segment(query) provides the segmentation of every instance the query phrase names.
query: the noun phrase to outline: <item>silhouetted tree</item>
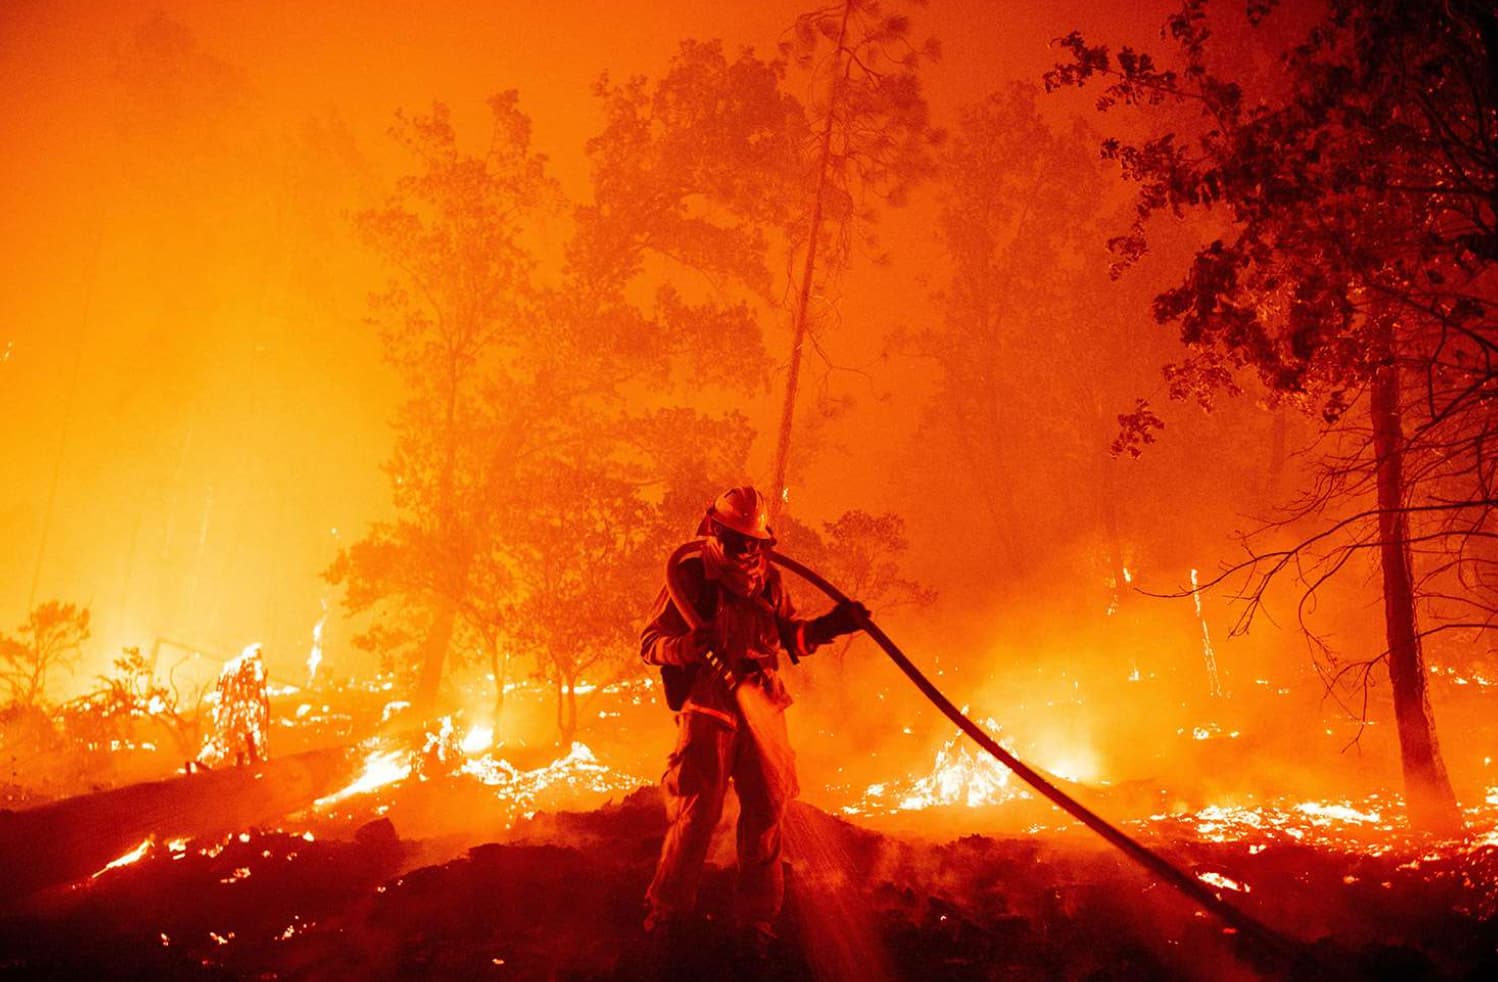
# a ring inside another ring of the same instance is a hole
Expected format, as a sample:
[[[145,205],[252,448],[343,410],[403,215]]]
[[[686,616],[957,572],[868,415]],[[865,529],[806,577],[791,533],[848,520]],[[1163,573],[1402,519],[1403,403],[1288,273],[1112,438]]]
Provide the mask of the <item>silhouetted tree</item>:
[[[960,465],[979,526],[990,530],[997,560],[1010,568],[1023,562],[1037,503],[1018,500],[1016,473],[1033,472],[1036,445],[1047,448],[1041,468],[1051,476],[1062,458],[1079,460],[1063,477],[1073,487],[1067,510],[1076,513],[1075,495],[1096,495],[1103,508],[1117,509],[1117,494],[1104,450],[1112,424],[1106,387],[1128,360],[1118,358],[1125,345],[1096,300],[1107,286],[1085,262],[1101,219],[1104,180],[1082,134],[1057,132],[1039,115],[1033,89],[1019,83],[962,112],[959,126],[943,152],[943,197],[937,228],[951,271],[938,298],[943,324],[912,337],[916,351],[936,361],[941,379],[922,429],[928,440]]]
[[[924,607],[936,602],[937,591],[905,575],[900,564],[909,547],[903,519],[892,511],[876,515],[856,509],[845,512],[833,521],[822,523],[820,532],[789,520],[781,537],[781,546],[788,554],[818,570],[847,595],[864,603],[879,618],[894,610],[907,606]],[[841,697],[847,697],[851,687],[844,684],[847,653],[861,635],[854,634],[834,642],[827,657],[819,652],[817,663],[832,662]],[[852,705],[842,699],[839,705],[846,712]],[[815,611],[815,603],[803,614]]]
[[[44,602],[33,608],[14,634],[0,634],[0,681],[6,688],[10,702],[22,707],[31,707],[42,703],[50,677],[59,670],[73,671],[81,655],[81,645],[91,634],[89,609],[53,600]]]
[[[775,270],[784,265],[793,307],[794,344],[774,482],[782,484],[803,352],[811,324],[810,291],[831,283],[847,262],[854,237],[871,240],[877,199],[898,205],[933,166],[930,151],[941,135],[931,127],[916,72],[920,60],[937,56],[935,42],[913,43],[909,19],[863,0],[801,16],[781,53],[807,76],[815,119],[786,90],[791,85],[785,60],[762,60],[748,50],[728,57],[720,42],[685,41],[660,80],[600,81],[606,116],[605,130],[588,144],[594,164],[594,201],[578,210],[579,232],[568,251],[571,263],[599,270],[608,280],[632,280],[653,260],[692,270],[709,281],[705,302],[685,309],[676,283],[656,290],[654,312],[642,312],[672,329],[693,376],[733,390],[768,377],[758,322],[782,302]],[[578,277],[577,285],[589,288],[595,278]],[[667,316],[678,308],[690,318]]]
[[[357,612],[381,602],[423,623],[400,638],[418,645],[415,704],[428,711],[437,697],[458,611],[471,592],[470,569],[475,552],[492,529],[490,491],[513,480],[513,461],[535,445],[529,404],[512,396],[531,375],[526,361],[542,334],[531,276],[535,263],[523,238],[558,202],[557,190],[530,146],[530,124],[512,91],[490,99],[490,140],[481,157],[462,151],[445,105],[435,104],[430,115],[400,116],[392,133],[418,162],[419,170],[400,180],[389,202],[355,217],[360,235],[393,269],[391,286],[371,300],[388,359],[401,375],[407,394],[396,422],[396,450],[388,466],[398,518],[372,527],[366,539],[347,549],[329,575],[348,584],[346,603]],[[386,624],[379,640],[399,639]]]
[[[577,208],[578,230],[567,250],[577,286],[613,289],[636,278],[652,258],[701,274],[718,294],[742,293],[765,301],[772,293],[766,232],[791,222],[799,182],[798,153],[806,125],[801,105],[783,93],[784,64],[760,59],[747,49],[730,58],[719,41],[701,42],[684,40],[662,76],[654,82],[640,75],[617,85],[606,75],[594,86],[605,116],[604,128],[586,144],[592,167],[593,200]],[[740,379],[766,372],[756,324],[745,323],[742,330],[718,334],[678,331],[680,349],[710,379],[731,367]],[[657,305],[680,303],[678,291],[665,284],[655,292]]]
[[[136,181],[157,194],[178,196],[168,204],[185,211],[198,202],[208,183],[224,175],[218,165],[223,155],[254,150],[236,129],[252,93],[243,70],[206,51],[188,26],[159,11],[134,26],[112,52],[112,78],[122,96],[115,118],[129,149],[145,152],[125,155],[118,162]]]
[[[789,457],[805,344],[812,331],[811,301],[814,289],[825,291],[846,266],[853,237],[868,230],[877,213],[873,198],[895,206],[903,204],[912,186],[929,175],[933,165],[931,150],[943,137],[931,124],[918,73],[920,62],[940,56],[936,40],[914,41],[910,18],[880,0],[847,0],[799,15],[781,52],[812,76],[809,116],[815,121],[807,163],[806,210],[788,229],[791,252],[787,264],[794,296],[791,314],[792,341],[772,471],[771,506],[777,513],[784,503]]]
[[[397,268],[397,283],[377,300],[388,353],[408,384],[390,469],[398,515],[344,551],[328,574],[345,585],[347,606],[385,614],[361,640],[419,664],[418,701],[429,709],[454,642],[485,652],[495,677],[497,714],[514,652],[526,652],[558,690],[558,724],[568,740],[577,728],[575,689],[584,672],[599,671],[610,657],[638,672],[626,635],[656,589],[667,538],[691,534],[684,517],[701,509],[716,486],[741,474],[750,436],[741,414],[713,417],[685,407],[704,385],[734,391],[763,382],[767,361],[745,303],[677,290],[671,275],[703,274],[739,286],[765,277],[752,244],[754,229],[726,216],[734,179],[723,161],[683,173],[681,155],[694,146],[659,146],[650,108],[677,102],[639,81],[617,90],[601,83],[608,123],[590,147],[596,167],[594,201],[580,209],[553,289],[533,285],[533,258],[521,243],[527,222],[539,218],[553,189],[527,145],[528,123],[510,95],[493,101],[496,132],[485,158],[462,155],[444,109],[397,129],[423,162],[419,173],[403,180],[390,207],[360,216],[361,231]],[[681,67],[731,71],[719,50],[707,46],[685,48]],[[641,300],[645,267],[669,263],[659,288]],[[737,128],[702,122],[731,143]]]
[[[1107,274],[1103,232],[1118,215],[1113,181],[1097,158],[1094,134],[1079,121],[1059,125],[1040,113],[1038,86],[1016,83],[963,110],[942,153],[936,234],[947,262],[934,280],[937,324],[898,336],[897,347],[932,361],[939,374],[912,450],[918,473],[941,474],[937,493],[960,495],[965,527],[996,569],[1014,576],[1034,575],[1057,549],[1080,543],[1091,559],[1086,573],[1099,613],[1128,599],[1125,568],[1138,569],[1143,555],[1160,562],[1182,535],[1179,514],[1166,528],[1157,505],[1146,469],[1114,458],[1107,450],[1117,433],[1116,410],[1172,352],[1167,338],[1152,344],[1138,337],[1137,327],[1148,323],[1148,290],[1136,282],[1114,282]]]
[[[1387,0],[1333,0],[1300,38],[1284,48],[1281,75],[1253,89],[1225,71],[1213,30],[1234,27],[1220,15],[1209,21],[1207,0],[1190,0],[1165,28],[1177,49],[1178,67],[1163,67],[1146,53],[1088,45],[1079,33],[1062,40],[1072,58],[1047,76],[1051,86],[1105,81],[1100,104],[1200,110],[1140,142],[1106,141],[1104,148],[1140,186],[1136,225],[1113,243],[1124,265],[1145,253],[1147,221],[1158,212],[1218,208],[1225,234],[1197,252],[1180,285],[1158,296],[1153,312],[1162,323],[1177,323],[1190,357],[1166,370],[1174,395],[1209,400],[1243,373],[1256,375],[1273,395],[1318,416],[1339,440],[1319,483],[1302,499],[1299,514],[1324,517],[1322,529],[1290,549],[1253,554],[1248,561],[1246,627],[1271,580],[1288,570],[1304,576],[1303,614],[1321,584],[1365,553],[1381,570],[1387,647],[1375,660],[1388,663],[1412,822],[1438,831],[1460,828],[1461,819],[1437,744],[1426,688],[1421,640],[1440,630],[1491,629],[1498,599],[1491,590],[1492,453],[1495,332],[1492,265],[1498,256],[1498,145],[1493,138],[1498,97],[1498,20],[1489,4],[1410,5]],[[1148,440],[1155,420],[1145,405],[1125,422],[1125,446]],[[1248,7],[1249,23],[1268,31],[1285,14],[1268,1]],[[1421,631],[1417,612],[1438,623]]]
[[[636,669],[618,656],[632,647],[644,594],[654,587],[664,552],[661,530],[649,504],[641,499],[630,484],[609,476],[605,468],[551,461],[526,477],[535,498],[505,533],[514,554],[519,590],[512,621],[517,642],[534,657],[556,694],[556,719],[562,745],[570,744],[578,729],[577,687],[591,669],[604,669],[606,677],[594,682],[615,682],[622,668]]]

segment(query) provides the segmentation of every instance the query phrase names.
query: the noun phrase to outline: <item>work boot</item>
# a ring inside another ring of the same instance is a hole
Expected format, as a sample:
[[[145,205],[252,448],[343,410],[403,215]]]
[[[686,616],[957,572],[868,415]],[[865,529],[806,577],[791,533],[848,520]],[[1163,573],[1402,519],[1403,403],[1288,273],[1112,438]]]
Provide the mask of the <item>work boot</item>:
[[[679,919],[674,913],[657,908],[651,908],[647,913],[643,925],[646,935],[650,937],[657,937],[669,932]]]
[[[646,937],[644,952],[647,976],[665,978],[673,974],[675,969],[681,965],[687,933],[680,915],[653,908],[647,915],[643,925]]]
[[[749,962],[762,965],[770,961],[776,943],[779,939],[771,923],[764,921],[755,921],[743,927],[740,934],[740,944],[742,957]]]

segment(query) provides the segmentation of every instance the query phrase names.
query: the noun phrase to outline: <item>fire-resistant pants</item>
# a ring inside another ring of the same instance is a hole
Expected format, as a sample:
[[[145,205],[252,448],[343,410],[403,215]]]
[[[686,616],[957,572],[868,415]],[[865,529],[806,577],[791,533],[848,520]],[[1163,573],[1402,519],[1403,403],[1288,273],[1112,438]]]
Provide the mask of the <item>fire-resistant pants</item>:
[[[730,777],[741,805],[736,831],[737,866],[736,915],[741,923],[773,922],[780,910],[784,894],[781,823],[788,802],[798,792],[783,712],[772,712],[751,731],[741,715],[735,728],[707,713],[687,711],[678,716],[678,742],[662,782],[669,824],[657,870],[646,897],[656,915],[686,914],[694,907],[701,870],[721,815]]]

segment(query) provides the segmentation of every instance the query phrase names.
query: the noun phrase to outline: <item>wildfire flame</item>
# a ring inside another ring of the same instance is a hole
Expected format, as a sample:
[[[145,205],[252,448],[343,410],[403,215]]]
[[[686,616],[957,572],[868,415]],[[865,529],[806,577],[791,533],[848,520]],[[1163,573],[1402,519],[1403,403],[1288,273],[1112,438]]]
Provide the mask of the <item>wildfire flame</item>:
[[[1377,824],[1383,820],[1378,811],[1360,811],[1345,804],[1326,804],[1315,802],[1304,802],[1295,806],[1296,810],[1313,817],[1312,824],[1329,825],[1332,819],[1346,823]]]
[[[360,776],[340,790],[317,800],[313,807],[320,810],[355,795],[370,793],[406,780],[414,774],[422,781],[438,778],[470,778],[491,788],[517,812],[529,817],[543,798],[565,801],[584,795],[626,793],[648,782],[614,770],[601,763],[587,745],[574,742],[566,755],[542,767],[524,771],[487,751],[492,741],[492,726],[481,723],[471,725],[460,741],[451,716],[442,718],[437,728],[424,734],[418,749],[415,743],[393,748],[385,743],[374,743],[366,756]]]
[[[154,842],[153,838],[148,837],[133,849],[111,861],[91,875],[91,879],[96,879],[109,870],[136,863],[144,857],[150,849]]]
[[[937,753],[931,772],[910,782],[889,782],[869,785],[859,803],[842,808],[844,814],[855,815],[869,812],[916,811],[938,806],[962,806],[973,808],[999,805],[1016,797],[1028,796],[1028,792],[1016,787],[1011,771],[986,754],[972,751],[963,735],[958,734],[947,741]],[[990,718],[981,721],[988,730],[996,732],[1000,727]]]
[[[1277,843],[1299,843],[1375,856],[1406,850],[1421,861],[1498,847],[1498,832],[1490,831],[1498,819],[1498,788],[1486,787],[1483,802],[1467,808],[1468,827],[1478,831],[1470,836],[1434,845],[1410,827],[1399,795],[1374,793],[1362,800],[1305,800],[1286,798],[1244,804],[1216,802],[1195,809],[1152,814],[1144,818],[1126,819],[1126,823],[1149,835],[1196,839],[1216,843],[1247,843],[1251,855]],[[941,747],[929,772],[918,778],[869,785],[857,802],[840,809],[846,815],[887,815],[936,807],[987,808],[1035,798],[1009,771],[993,759],[968,746],[958,734]],[[1059,765],[1050,769],[1059,776],[1105,785],[1084,755],[1071,765]],[[1223,732],[1216,723],[1182,732],[1197,740],[1239,737],[1238,731]],[[1204,881],[1224,889],[1248,893],[1248,884],[1223,882],[1221,873],[1199,874]],[[1027,824],[1031,832],[1073,828],[1064,820],[1055,826]],[[982,722],[993,733],[1000,728],[988,718]]]
[[[1196,615],[1201,625],[1203,656],[1209,681],[1209,694],[1217,698],[1224,695],[1220,680],[1215,654],[1202,604],[1197,569],[1193,568],[1189,572]]]
[[[493,741],[493,727],[487,724],[477,723],[472,725],[459,745],[461,751],[466,755],[475,755],[489,748]]]
[[[1402,803],[1397,800],[1385,800],[1374,794],[1368,801],[1355,805],[1351,802],[1283,801],[1247,807],[1239,805],[1210,805],[1193,812],[1151,815],[1147,822],[1159,828],[1177,824],[1189,833],[1207,841],[1222,842],[1252,841],[1261,845],[1278,841],[1312,842],[1331,848],[1346,848],[1381,855],[1393,849],[1399,836],[1410,831],[1403,817],[1395,819],[1386,816],[1388,810],[1400,811]]]
[[[206,740],[198,759],[211,766],[260,762],[268,759],[269,701],[268,681],[259,643],[246,646],[240,655],[224,664],[213,695],[213,734]]]
[[[543,767],[525,771],[519,770],[508,762],[488,754],[465,761],[459,770],[485,785],[500,788],[505,796],[521,811],[529,815],[543,795],[572,797],[583,794],[611,794],[631,791],[648,782],[616,771],[599,762],[591,749],[583,743],[574,742],[568,754]]]
[[[363,771],[351,784],[332,794],[316,800],[313,807],[320,809],[352,796],[368,793],[390,784],[405,780],[412,773],[413,765],[410,752],[397,749],[388,751],[373,751],[365,760]]]
[[[327,599],[321,600],[322,615],[315,624],[312,631],[312,643],[307,661],[307,687],[311,688],[315,681],[318,669],[323,659],[322,641],[329,610]]]

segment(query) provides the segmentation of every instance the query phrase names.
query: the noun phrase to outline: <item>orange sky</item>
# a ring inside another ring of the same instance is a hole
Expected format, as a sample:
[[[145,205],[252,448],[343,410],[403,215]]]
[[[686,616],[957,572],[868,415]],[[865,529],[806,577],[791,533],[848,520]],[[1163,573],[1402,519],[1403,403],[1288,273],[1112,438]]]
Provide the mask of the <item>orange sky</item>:
[[[717,38],[768,53],[803,6],[788,2],[532,0],[277,2],[265,0],[8,0],[0,5],[0,108],[7,136],[0,160],[0,522],[0,629],[12,629],[32,603],[54,598],[90,606],[95,624],[84,667],[62,689],[85,690],[122,645],[164,646],[167,663],[182,656],[178,643],[221,657],[262,641],[273,676],[297,683],[324,603],[330,604],[328,672],[360,671],[333,593],[319,576],[337,551],[390,509],[384,473],[398,388],[364,316],[384,275],[351,233],[349,213],[376,204],[408,165],[385,134],[396,111],[448,102],[460,134],[481,132],[487,95],[514,87],[554,174],[575,203],[589,192],[583,145],[601,120],[589,87],[600,74],[660,73],[682,38]],[[1076,627],[1107,604],[1087,538],[1096,515],[1066,516],[1065,502],[1017,548],[1036,569],[1029,580],[998,567],[960,485],[911,472],[913,426],[929,406],[930,370],[919,363],[875,359],[890,331],[940,323],[931,295],[941,284],[930,191],[881,223],[893,265],[854,264],[843,289],[829,355],[868,374],[847,384],[857,408],[834,427],[792,500],[799,516],[822,521],[850,508],[899,510],[909,521],[908,573],[942,591],[936,608],[894,624],[928,663],[973,651],[972,689],[1063,729],[1136,716],[1132,702],[1094,698],[1089,721],[1052,711],[1056,683],[1071,691],[1106,657],[1115,683],[1126,674],[1112,650]],[[1077,27],[1114,43],[1154,44],[1167,3],[1024,2],[935,1],[916,15],[917,33],[939,37],[945,57],[922,73],[938,124],[953,126],[959,109],[1016,80],[1035,80],[1054,58],[1048,41]],[[1229,533],[1251,525],[1252,489],[1231,482],[1268,458],[1266,418],[1240,404],[1241,432],[1174,406],[1167,440],[1128,473],[1153,490],[1156,517],[1179,528],[1157,556],[1160,589],[1178,587],[1192,564],[1209,570],[1234,550]],[[137,31],[159,14],[190,38],[195,83],[161,96],[112,76]],[[1264,649],[1304,680],[1310,664],[1300,643],[1266,623],[1251,642],[1224,638],[1233,613],[1221,597],[1208,599],[1223,669],[1245,687],[1269,672]],[[1198,631],[1189,607],[1149,607],[1161,627],[1140,656],[1182,666],[1183,686],[1200,695]],[[1109,367],[1109,386],[1162,400],[1158,368],[1170,334],[1156,328],[1132,362]],[[767,481],[778,390],[746,407],[760,435],[748,477]],[[1345,642],[1376,623],[1366,585],[1348,577]],[[1048,101],[1058,121],[1090,107],[1088,91]],[[1111,331],[1149,316],[1100,301]],[[786,324],[766,324],[771,357],[785,358]],[[1307,713],[1318,712],[1314,679],[1306,685]]]
[[[384,134],[395,110],[449,102],[460,131],[481,121],[487,94],[514,87],[535,123],[535,139],[573,200],[587,194],[584,142],[600,121],[589,87],[599,74],[658,73],[681,38],[716,38],[768,52],[802,7],[792,3],[601,3],[566,0],[494,3],[59,2],[12,0],[0,12],[0,68],[9,140],[0,167],[0,410],[6,428],[0,530],[9,557],[0,567],[0,626],[18,623],[29,603],[53,597],[91,605],[96,622],[91,665],[101,667],[119,646],[167,639],[221,654],[263,640],[273,672],[298,673],[324,600],[335,600],[318,576],[338,546],[389,507],[383,474],[395,388],[364,318],[364,297],[382,278],[348,231],[347,211],[378,201],[402,164]],[[917,28],[942,39],[945,57],[924,75],[939,122],[1011,79],[1034,79],[1052,60],[1048,40],[1082,24],[1114,38],[1153,38],[1160,16],[1095,11],[1093,3],[932,3]],[[874,366],[869,393],[883,398],[852,424],[854,436],[874,422],[882,440],[848,439],[796,494],[807,516],[830,517],[848,507],[912,509],[894,462],[926,395],[916,366]],[[929,200],[884,222],[895,265],[849,278],[832,353],[856,364],[892,327],[925,323],[934,245]],[[134,31],[157,13],[187,29],[213,85],[141,122],[111,70]],[[944,570],[937,514],[911,515],[915,568],[936,579]],[[751,408],[762,434],[770,429],[778,394]],[[343,183],[319,185],[319,167],[336,158]],[[753,465],[767,471],[768,445],[762,437]],[[1154,364],[1128,368],[1152,385]]]

